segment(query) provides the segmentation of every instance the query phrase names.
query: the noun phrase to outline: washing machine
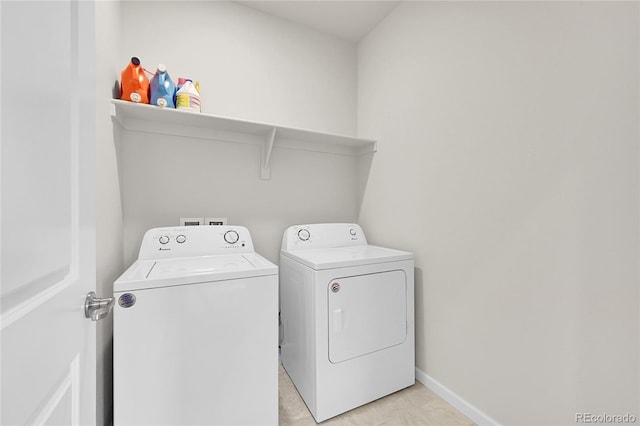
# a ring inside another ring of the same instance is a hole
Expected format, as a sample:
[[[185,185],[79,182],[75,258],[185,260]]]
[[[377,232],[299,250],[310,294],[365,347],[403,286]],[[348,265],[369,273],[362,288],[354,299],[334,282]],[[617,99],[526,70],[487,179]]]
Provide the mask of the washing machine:
[[[114,425],[278,425],[278,272],[276,266],[255,252],[249,230],[240,226],[189,226],[150,229],[144,236],[137,261],[114,283],[114,295],[117,302],[114,309],[113,375],[114,385]]]
[[[280,258],[281,362],[317,423],[414,384],[415,380],[414,297],[414,262],[413,253],[369,245],[361,227],[355,223],[297,225],[290,227],[284,233]]]

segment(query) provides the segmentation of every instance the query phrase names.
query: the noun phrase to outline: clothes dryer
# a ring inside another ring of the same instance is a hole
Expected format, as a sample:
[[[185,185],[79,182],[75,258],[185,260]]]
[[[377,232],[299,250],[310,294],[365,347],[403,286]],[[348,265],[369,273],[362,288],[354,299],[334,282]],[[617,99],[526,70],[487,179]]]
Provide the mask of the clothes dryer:
[[[277,267],[255,252],[248,229],[238,226],[190,226],[151,229],[144,235],[138,259],[114,284],[114,295],[117,302],[114,309],[114,425],[278,425],[278,282]]]
[[[415,379],[414,300],[414,262],[412,253],[370,245],[359,225],[342,224],[315,224],[292,226],[284,232],[280,262],[281,362],[316,421],[322,421],[414,384]]]

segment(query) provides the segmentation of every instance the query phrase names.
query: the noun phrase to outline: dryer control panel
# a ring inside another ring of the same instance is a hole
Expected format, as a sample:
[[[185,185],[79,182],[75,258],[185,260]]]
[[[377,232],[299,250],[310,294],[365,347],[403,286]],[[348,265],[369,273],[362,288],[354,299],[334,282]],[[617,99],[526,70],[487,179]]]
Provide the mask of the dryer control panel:
[[[177,227],[166,227],[149,229],[145,234],[142,241],[138,259],[145,260],[216,255],[255,252],[248,229],[241,226],[179,226]]]
[[[297,225],[289,227],[285,232],[283,237],[282,246],[282,250],[298,250],[320,248],[345,247],[363,245],[367,245],[367,240],[360,226],[356,224],[346,223],[325,223],[323,224],[313,224]]]

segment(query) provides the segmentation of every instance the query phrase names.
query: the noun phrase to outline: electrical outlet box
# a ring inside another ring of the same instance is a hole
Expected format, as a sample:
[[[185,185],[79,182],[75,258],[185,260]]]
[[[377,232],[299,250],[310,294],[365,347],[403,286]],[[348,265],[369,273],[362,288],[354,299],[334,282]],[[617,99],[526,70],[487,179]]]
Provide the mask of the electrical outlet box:
[[[197,226],[204,225],[204,219],[203,217],[199,217],[193,218],[194,217],[191,217],[187,218],[180,218],[180,226]]]
[[[227,218],[217,217],[209,217],[205,218],[204,223],[206,225],[227,225]]]

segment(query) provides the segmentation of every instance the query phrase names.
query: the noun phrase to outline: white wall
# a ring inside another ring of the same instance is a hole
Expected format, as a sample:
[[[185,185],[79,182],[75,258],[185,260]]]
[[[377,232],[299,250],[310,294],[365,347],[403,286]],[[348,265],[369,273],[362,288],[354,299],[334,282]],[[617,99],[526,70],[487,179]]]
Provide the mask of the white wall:
[[[136,258],[142,236],[151,227],[176,225],[180,217],[208,216],[227,217],[230,224],[243,225],[249,228],[257,251],[277,264],[282,236],[287,226],[298,223],[329,222],[354,222],[357,217],[357,171],[353,157],[274,149],[271,164],[271,180],[260,180],[260,151],[257,145],[242,144],[125,132],[122,145],[123,198],[125,219],[125,263],[129,264]]]
[[[342,134],[356,134],[356,49],[355,45],[231,2],[127,2],[122,4],[122,44],[120,64],[124,68],[130,56],[139,56],[145,68],[154,69],[158,62],[165,63],[172,78],[190,77],[201,82],[202,111],[206,113]],[[360,197],[356,178],[359,171],[355,159],[337,155],[274,149],[272,156],[272,180],[259,180],[260,151],[258,146],[154,135],[125,131],[119,148],[124,216],[124,235],[125,265],[135,260],[142,235],[150,227],[176,225],[180,217],[199,216],[227,216],[229,223],[249,226],[257,250],[273,261],[277,261],[282,233],[288,225],[302,222],[325,221],[356,221]],[[175,30],[159,31],[163,23],[170,24]],[[155,19],[140,19],[149,15],[151,10]]]
[[[143,66],[153,72],[158,63],[165,63],[172,78],[184,77],[200,81],[202,109],[206,113],[343,134],[356,134],[356,58],[354,45],[232,2],[220,1],[128,1],[123,3],[123,42],[121,52],[121,64],[123,69],[131,56],[139,56]]]
[[[371,242],[415,251],[416,259],[417,367],[502,424],[576,424],[576,413],[639,414],[639,320],[638,263],[639,247],[639,165],[638,4],[605,2],[494,2],[461,3],[409,2],[401,4],[358,47],[358,134],[379,139],[359,219]]]
[[[113,294],[113,282],[123,271],[123,236],[122,211],[116,152],[113,136],[113,127],[110,116],[110,102],[115,82],[119,79],[120,63],[120,2],[99,1],[95,3],[96,21],[96,130],[96,252],[96,292],[99,297],[107,297]],[[108,318],[97,323],[97,425],[109,425],[112,419],[112,318]]]

